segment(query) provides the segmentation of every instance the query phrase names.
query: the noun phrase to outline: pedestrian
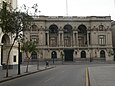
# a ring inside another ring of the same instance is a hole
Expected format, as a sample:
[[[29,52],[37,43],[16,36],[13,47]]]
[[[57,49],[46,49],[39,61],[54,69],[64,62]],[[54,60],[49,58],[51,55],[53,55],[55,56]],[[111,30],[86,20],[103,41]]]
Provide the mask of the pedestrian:
[[[46,67],[49,67],[49,63],[50,62],[46,61]]]

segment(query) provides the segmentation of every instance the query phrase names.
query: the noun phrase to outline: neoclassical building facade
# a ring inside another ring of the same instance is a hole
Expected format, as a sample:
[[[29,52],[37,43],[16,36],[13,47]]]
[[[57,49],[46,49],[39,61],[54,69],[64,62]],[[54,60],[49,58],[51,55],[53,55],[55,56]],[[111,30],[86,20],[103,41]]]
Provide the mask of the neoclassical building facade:
[[[35,17],[30,28],[27,28],[24,32],[26,39],[30,40],[35,41],[38,49],[38,51],[33,52],[32,55],[32,59],[38,59],[36,58],[43,59],[55,59],[59,60],[63,59],[61,57],[62,53],[64,55],[63,58],[64,61],[68,61],[87,60],[91,59],[94,60],[100,60],[113,61],[113,55],[110,53],[113,52],[112,39],[112,32],[111,21],[112,21],[110,16],[89,16],[85,17],[71,16],[38,16],[40,17]]]

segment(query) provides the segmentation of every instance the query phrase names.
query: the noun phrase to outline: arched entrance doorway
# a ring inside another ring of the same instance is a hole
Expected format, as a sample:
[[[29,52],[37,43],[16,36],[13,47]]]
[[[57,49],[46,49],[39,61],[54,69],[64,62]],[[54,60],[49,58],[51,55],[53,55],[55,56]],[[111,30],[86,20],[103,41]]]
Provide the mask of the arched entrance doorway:
[[[1,41],[3,44],[1,48],[1,65],[6,64],[6,61],[8,53],[10,43],[10,39],[8,35],[6,34],[4,34],[2,38],[2,41]]]
[[[57,54],[56,51],[52,51],[51,56],[52,59],[56,59],[57,58]]]
[[[83,51],[81,53],[81,58],[86,58],[86,53],[87,52]]]
[[[106,51],[102,50],[100,52],[100,58],[105,58],[105,52]]]
[[[74,50],[72,49],[65,49],[64,52],[65,61],[73,61],[73,56]]]

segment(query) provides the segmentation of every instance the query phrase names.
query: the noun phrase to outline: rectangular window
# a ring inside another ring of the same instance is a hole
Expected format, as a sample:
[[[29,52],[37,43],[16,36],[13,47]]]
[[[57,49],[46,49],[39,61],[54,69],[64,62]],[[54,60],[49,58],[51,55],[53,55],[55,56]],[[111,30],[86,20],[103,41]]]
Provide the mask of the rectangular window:
[[[71,45],[71,41],[70,37],[68,38],[64,38],[64,46],[66,47],[70,47]]]
[[[74,34],[75,40],[75,45],[77,45],[77,42],[76,33]]]
[[[62,33],[60,33],[60,45],[62,45]]]
[[[89,46],[91,43],[91,37],[90,39],[91,35],[89,32]]]
[[[106,43],[106,36],[104,35],[100,35],[98,36],[99,38],[99,45],[105,45]]]
[[[46,45],[48,45],[47,40],[47,33],[45,33],[45,39]]]
[[[50,39],[50,46],[52,47],[56,47],[57,45],[57,40],[56,42],[57,39],[53,37],[51,38]]]
[[[16,62],[16,56],[14,56],[13,61],[14,62]]]

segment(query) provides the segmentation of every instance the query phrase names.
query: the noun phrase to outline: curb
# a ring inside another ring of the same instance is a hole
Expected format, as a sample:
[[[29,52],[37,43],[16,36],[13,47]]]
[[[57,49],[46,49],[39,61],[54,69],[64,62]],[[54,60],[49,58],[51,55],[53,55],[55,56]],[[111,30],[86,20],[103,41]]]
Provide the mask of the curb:
[[[33,72],[27,73],[20,75],[10,77],[6,79],[0,80],[0,84],[1,83],[11,80],[25,76],[30,75],[35,73],[40,72],[47,70],[49,70],[53,68],[56,68],[54,67],[49,67],[51,68],[47,68],[40,70],[38,70]]]

